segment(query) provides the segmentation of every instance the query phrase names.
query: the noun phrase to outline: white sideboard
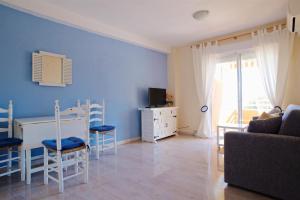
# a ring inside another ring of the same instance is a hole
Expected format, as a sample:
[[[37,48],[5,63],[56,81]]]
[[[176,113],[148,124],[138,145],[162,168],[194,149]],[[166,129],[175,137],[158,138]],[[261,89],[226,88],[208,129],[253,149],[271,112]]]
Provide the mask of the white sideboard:
[[[173,135],[177,134],[177,112],[178,108],[176,107],[162,107],[160,108],[140,108],[142,121],[142,141],[152,142],[156,142],[159,138],[160,139]]]

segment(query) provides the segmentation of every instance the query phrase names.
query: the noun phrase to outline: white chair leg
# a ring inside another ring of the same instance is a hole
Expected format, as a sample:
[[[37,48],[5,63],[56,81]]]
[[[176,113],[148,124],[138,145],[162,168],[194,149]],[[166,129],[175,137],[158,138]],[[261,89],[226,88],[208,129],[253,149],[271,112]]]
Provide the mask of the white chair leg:
[[[83,155],[85,156],[84,159],[85,157],[84,170],[84,183],[88,183],[88,176],[89,162],[89,155],[87,147],[84,151]]]
[[[100,133],[96,132],[96,159],[98,160],[100,156],[99,155],[100,148],[99,147],[99,134]]]
[[[93,150],[92,152],[94,146],[93,143],[93,139],[94,141],[93,135],[90,135],[89,144],[90,149],[89,154],[92,155],[93,154]]]
[[[20,166],[19,166],[21,170],[21,181],[25,181],[25,151],[23,147],[21,145],[19,148],[19,154],[20,158],[19,163]]]
[[[68,159],[68,155],[62,155],[62,161],[63,161]],[[63,166],[63,170],[67,172],[68,168],[67,166]]]
[[[8,172],[11,172],[12,163],[11,158],[12,160],[12,147],[8,149]],[[8,176],[11,176],[11,173],[9,173]]]
[[[76,161],[75,166],[75,173],[78,174],[79,170],[78,157],[79,159],[79,151],[76,151],[74,157],[75,155],[75,163]]]
[[[63,172],[63,167],[62,160],[62,156],[60,151],[57,152],[57,156],[58,172],[59,188],[59,192],[62,193],[64,192],[64,187]]]
[[[48,150],[45,146],[44,148],[44,184],[47,185],[48,183]]]
[[[105,139],[104,135],[106,134],[102,134],[102,152],[104,152],[104,145],[105,143],[104,142],[104,137]]]
[[[117,152],[117,136],[116,129],[114,129],[114,149],[115,155]]]

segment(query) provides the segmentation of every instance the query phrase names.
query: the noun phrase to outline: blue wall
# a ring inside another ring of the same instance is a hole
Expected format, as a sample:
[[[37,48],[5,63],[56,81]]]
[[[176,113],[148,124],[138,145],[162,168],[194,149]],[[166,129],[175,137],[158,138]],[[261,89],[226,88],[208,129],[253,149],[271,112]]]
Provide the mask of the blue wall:
[[[62,107],[75,105],[77,98],[83,101],[87,98],[94,100],[106,100],[106,122],[118,126],[118,140],[122,140],[140,136],[140,114],[136,108],[147,105],[147,87],[167,87],[167,55],[120,41],[108,38],[40,18],[0,5],[0,106],[7,106],[9,99],[14,100],[14,117],[24,117],[54,115],[54,99],[60,99]],[[73,84],[64,88],[39,86],[31,81],[31,56],[33,52],[40,50],[66,55],[73,60]]]

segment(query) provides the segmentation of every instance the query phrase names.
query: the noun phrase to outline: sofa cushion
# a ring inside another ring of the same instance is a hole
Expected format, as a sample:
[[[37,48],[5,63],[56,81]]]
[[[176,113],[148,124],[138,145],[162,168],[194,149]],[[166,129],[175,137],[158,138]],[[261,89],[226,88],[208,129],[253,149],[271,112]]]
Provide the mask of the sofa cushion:
[[[264,112],[256,119],[260,120],[264,120],[272,118],[279,117],[280,115],[280,113],[274,113],[272,114]]]
[[[269,111],[268,110],[268,114],[277,114],[277,113],[281,114],[282,112],[282,108],[278,106],[275,107]]]
[[[300,137],[300,110],[296,109],[294,110],[289,110],[288,113],[285,112],[282,123],[279,133],[279,134],[292,136],[296,136]]]
[[[248,128],[248,132],[257,133],[265,133],[276,134],[279,132],[281,125],[282,121],[282,117],[273,117],[273,118],[262,120],[254,120],[250,121]]]

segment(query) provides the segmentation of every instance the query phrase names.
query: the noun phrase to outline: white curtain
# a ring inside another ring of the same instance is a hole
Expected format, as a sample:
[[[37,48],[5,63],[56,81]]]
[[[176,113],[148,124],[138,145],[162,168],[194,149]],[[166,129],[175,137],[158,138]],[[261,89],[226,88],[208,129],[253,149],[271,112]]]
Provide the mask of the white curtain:
[[[282,106],[288,74],[288,72],[290,61],[294,38],[294,34],[290,33],[286,28],[282,30],[280,26],[278,31],[274,26],[274,30],[270,33],[265,30],[259,30],[256,34],[252,34],[258,65],[263,82],[266,93],[270,102],[274,106]]]
[[[197,95],[199,100],[200,118],[200,123],[196,135],[197,136],[205,138],[212,137],[212,107],[211,109],[212,101],[212,91],[215,71],[216,69],[216,56],[215,52],[217,44],[213,45],[210,43],[205,44],[200,44],[199,47],[193,46],[192,49],[193,58],[194,76],[197,91]]]

